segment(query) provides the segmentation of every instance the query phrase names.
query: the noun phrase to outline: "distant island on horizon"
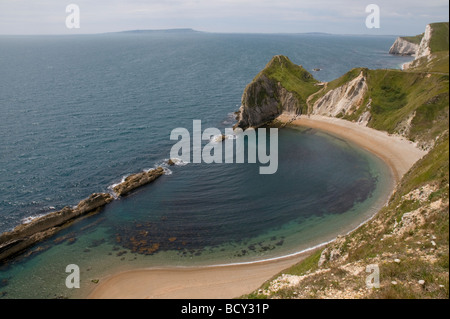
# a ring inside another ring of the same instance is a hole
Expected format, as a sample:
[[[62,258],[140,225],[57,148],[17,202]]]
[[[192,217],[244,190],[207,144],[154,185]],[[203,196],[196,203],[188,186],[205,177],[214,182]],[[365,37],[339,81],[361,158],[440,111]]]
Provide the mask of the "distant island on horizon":
[[[342,33],[334,33],[313,31],[307,32],[239,32],[233,31],[235,32],[203,31],[190,28],[166,28],[164,29],[137,29],[114,31],[110,31],[90,33],[77,33],[72,35],[91,35],[116,34],[155,34],[153,33],[162,34],[189,33],[196,34],[204,33],[209,34],[258,34],[265,35],[263,34],[280,35],[301,35],[346,36],[359,36],[380,37],[384,36],[407,37],[413,37],[417,34],[378,34],[360,33],[356,34]],[[71,35],[67,33],[62,34],[0,34],[0,36],[52,36]],[[436,23],[448,23],[448,21],[444,21]]]

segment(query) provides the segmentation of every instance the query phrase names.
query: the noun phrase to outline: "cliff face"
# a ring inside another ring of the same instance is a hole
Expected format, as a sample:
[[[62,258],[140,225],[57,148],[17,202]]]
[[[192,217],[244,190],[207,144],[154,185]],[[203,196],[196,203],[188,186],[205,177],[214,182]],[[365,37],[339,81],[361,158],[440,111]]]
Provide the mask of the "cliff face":
[[[366,83],[367,81],[362,71],[355,79],[354,79],[335,89],[331,90],[315,102],[312,108],[312,114],[318,115],[333,116],[331,117],[350,115],[362,105],[366,92],[367,94],[368,87]]]
[[[242,98],[242,102],[237,117],[238,123],[234,126],[244,129],[251,127],[258,127],[274,119],[279,115],[284,112],[295,114],[307,113],[307,105],[306,100],[308,96],[318,90],[317,81],[302,67],[291,62],[287,57],[278,55],[274,57],[258,75],[253,80],[245,89]]]
[[[448,81],[445,75],[438,73],[422,73],[428,71],[422,68],[419,72],[404,72],[389,69],[371,70],[364,68],[355,68],[337,79],[327,83],[318,83],[311,80],[311,75],[284,57],[276,55],[266,67],[246,88],[242,97],[242,105],[239,113],[237,126],[243,128],[259,126],[274,119],[282,113],[319,115],[341,118],[393,134],[399,134],[415,142],[423,149],[429,150],[434,145],[437,132],[442,130],[446,120],[448,120]],[[421,40],[423,49],[434,42],[433,28],[428,27]],[[423,56],[419,59],[429,59],[433,63],[436,52],[428,56]],[[300,70],[303,75],[296,74],[294,70]],[[439,53],[448,55],[448,51]],[[428,50],[422,49],[424,55]]]
[[[430,24],[426,26],[425,32],[419,45],[417,49],[416,57],[415,57],[414,61],[408,62],[410,63],[405,63],[402,68],[405,70],[408,69],[419,67],[420,65],[424,63],[425,58],[428,61],[431,57],[431,50],[430,43],[432,35],[432,31],[433,31],[432,27]]]
[[[399,299],[412,298],[448,298],[449,250],[449,130],[448,23],[436,23],[428,26],[421,40],[413,66],[408,72],[384,69],[379,70],[353,69],[338,79],[328,82],[322,89],[308,99],[313,105],[309,107],[313,114],[339,117],[394,134],[400,134],[430,151],[416,163],[397,185],[388,203],[369,221],[353,232],[339,237],[334,241],[291,268],[284,270],[283,274],[265,284],[245,298],[374,298]],[[380,286],[376,289],[370,288],[368,274],[374,270],[367,267],[376,265],[380,275]]]
[[[426,27],[424,35],[421,41],[417,52],[416,59],[418,59],[424,56],[429,56],[431,53],[430,42],[432,34],[432,28],[430,24],[426,26]]]
[[[280,83],[276,83],[263,74],[247,86],[242,97],[242,103],[239,111],[237,127],[244,129],[250,127],[257,127],[265,123],[274,119],[284,111],[295,114],[301,113],[300,103],[293,93],[286,90]]]
[[[391,47],[388,54],[407,56],[415,55],[419,49],[419,45],[415,43],[413,43],[399,36]]]

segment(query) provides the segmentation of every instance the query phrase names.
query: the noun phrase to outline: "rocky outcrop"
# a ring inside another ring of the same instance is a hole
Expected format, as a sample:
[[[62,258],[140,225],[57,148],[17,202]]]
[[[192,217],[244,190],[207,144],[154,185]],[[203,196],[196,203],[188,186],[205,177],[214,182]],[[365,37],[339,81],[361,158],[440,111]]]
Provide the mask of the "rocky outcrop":
[[[357,77],[341,86],[329,91],[315,102],[312,108],[312,114],[336,117],[337,116],[342,117],[342,116],[351,114],[362,105],[366,93],[368,89],[366,77],[362,71]]]
[[[307,109],[305,101],[308,95],[302,96],[302,90],[312,92],[319,89],[316,85],[317,81],[302,67],[293,63],[285,56],[277,55],[266,66],[245,89],[242,98],[241,106],[237,115],[237,123],[234,128],[239,127],[243,129],[250,127],[258,127],[274,119],[282,113],[301,114],[303,109]],[[279,74],[284,75],[279,79]]]
[[[103,193],[94,193],[88,198],[83,200],[74,208],[66,207],[59,211],[51,213],[35,219],[28,223],[20,225],[10,232],[3,233],[0,237],[0,261],[20,252],[25,249],[54,234],[68,223],[89,213],[94,212],[112,201],[113,197],[109,194]]]
[[[128,176],[123,182],[113,187],[114,192],[119,196],[122,196],[127,194],[133,190],[137,188],[152,182],[164,174],[164,170],[162,167],[158,167],[158,168],[147,171],[142,172]]]
[[[257,127],[262,125],[265,123],[274,119],[284,111],[291,113],[299,113],[299,103],[292,93],[283,88],[280,83],[275,83],[263,74],[255,81],[254,81],[247,86],[242,97],[242,103],[239,111],[237,127],[244,129],[251,127]]]
[[[53,235],[71,222],[88,214],[96,212],[104,206],[114,200],[113,195],[106,193],[94,193],[89,197],[79,202],[75,208],[65,207],[63,209],[32,220],[31,222],[19,225],[10,232],[6,232],[0,235],[0,261],[4,260],[13,256],[41,241]],[[117,196],[122,196],[141,186],[148,184],[164,174],[164,170],[161,166],[157,168],[128,176],[124,181],[113,188]]]
[[[405,56],[409,56],[416,55],[416,54],[419,49],[419,45],[415,43],[413,43],[399,36],[391,47],[389,51],[389,54]]]

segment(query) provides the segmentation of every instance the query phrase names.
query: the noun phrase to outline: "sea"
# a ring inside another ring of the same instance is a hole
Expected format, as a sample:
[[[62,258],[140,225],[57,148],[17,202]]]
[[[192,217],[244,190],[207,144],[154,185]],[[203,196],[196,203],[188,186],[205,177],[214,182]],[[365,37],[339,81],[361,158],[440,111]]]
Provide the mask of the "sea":
[[[234,112],[239,109],[244,88],[275,55],[282,54],[309,71],[320,81],[330,81],[357,67],[398,69],[413,58],[388,55],[388,51],[396,36],[368,36],[317,34],[223,34],[187,31],[173,32],[132,32],[89,35],[15,36],[0,36],[0,233],[53,211],[73,206],[95,192],[111,192],[113,186],[131,174],[161,166],[165,167],[165,174],[156,181],[112,202],[101,211],[76,222],[14,259],[0,265],[0,298],[83,298],[107,275],[131,269],[205,266],[248,263],[294,255],[322,244],[350,231],[369,219],[385,202],[393,185],[390,169],[376,156],[346,140],[318,130],[298,127],[280,129],[278,133],[278,171],[274,174],[259,174],[260,163],[189,163],[178,160],[173,167],[165,164],[176,141],[169,139],[173,129],[185,128],[192,133],[193,120],[200,120],[203,129],[213,127],[223,131],[236,123]],[[66,287],[67,265],[77,265],[80,270],[81,287],[77,289]]]

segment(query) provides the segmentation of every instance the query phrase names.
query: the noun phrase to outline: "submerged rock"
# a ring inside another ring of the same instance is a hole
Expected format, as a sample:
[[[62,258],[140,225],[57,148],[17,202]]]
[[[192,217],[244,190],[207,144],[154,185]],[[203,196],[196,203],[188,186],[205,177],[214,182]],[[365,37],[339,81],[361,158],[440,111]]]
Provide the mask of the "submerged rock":
[[[115,186],[113,189],[117,196],[122,196],[127,194],[133,190],[137,188],[152,182],[164,174],[164,170],[162,167],[158,167],[158,168],[147,171],[142,172],[128,176],[123,182]]]

